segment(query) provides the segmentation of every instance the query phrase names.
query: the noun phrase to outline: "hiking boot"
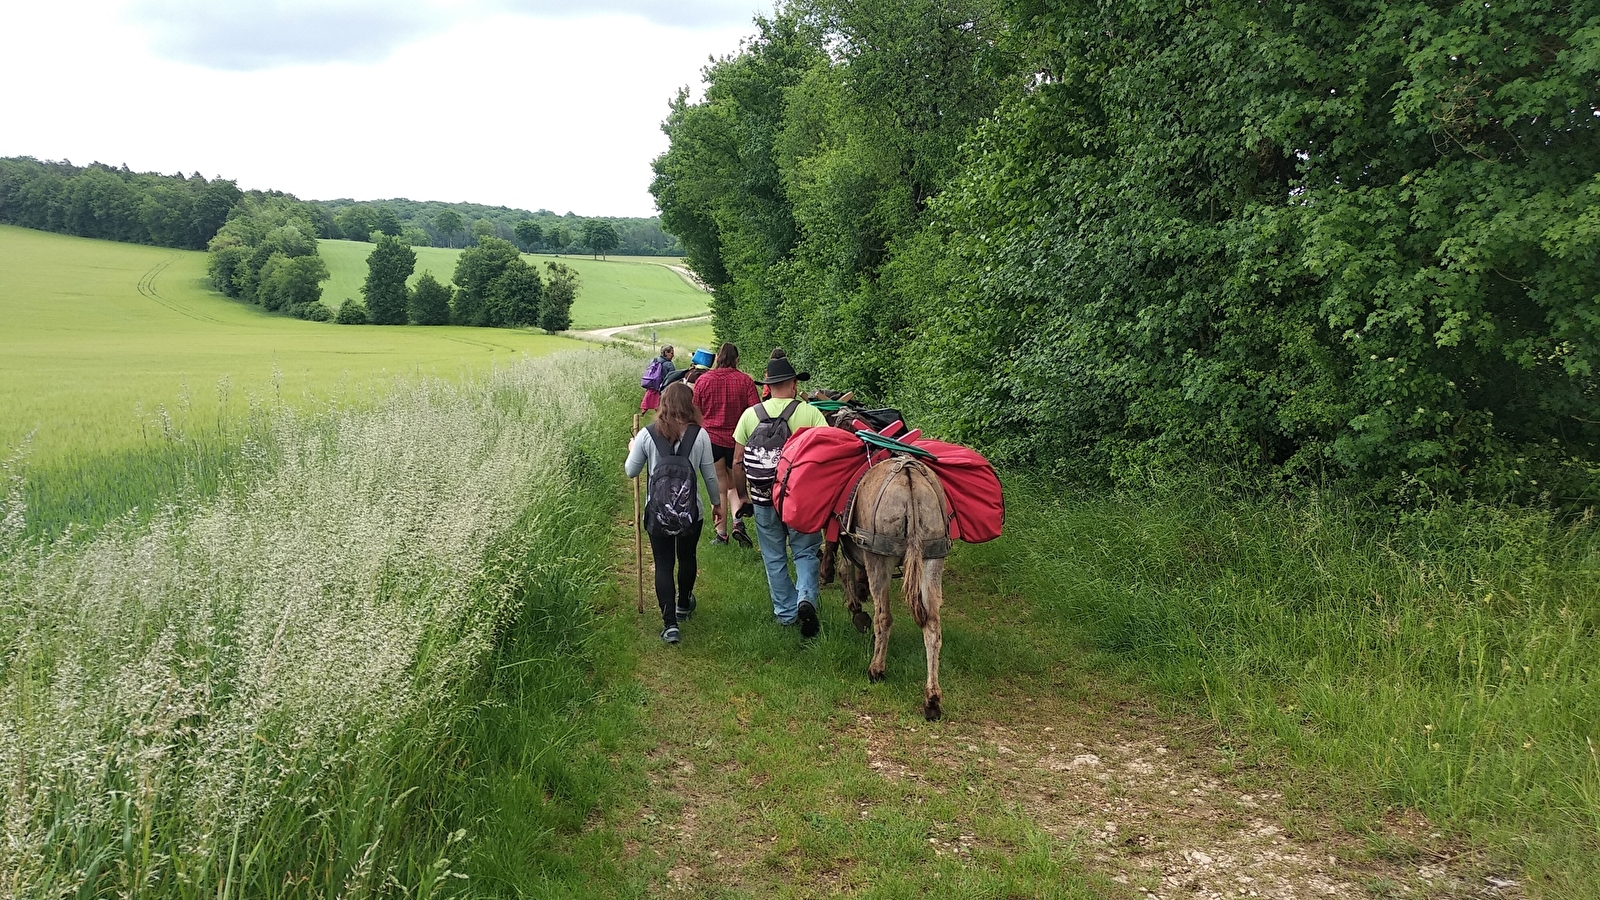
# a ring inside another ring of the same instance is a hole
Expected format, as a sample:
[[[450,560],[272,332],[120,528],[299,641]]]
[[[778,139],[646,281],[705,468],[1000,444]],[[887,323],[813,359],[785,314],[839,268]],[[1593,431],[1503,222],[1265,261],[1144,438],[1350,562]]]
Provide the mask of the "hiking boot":
[[[797,619],[799,623],[802,638],[808,639],[816,636],[819,632],[820,624],[816,610],[812,602],[803,600],[799,604]]]
[[[680,631],[677,625],[673,625],[665,628],[661,633],[661,639],[666,643],[670,645],[677,645],[680,641]]]
[[[736,541],[745,548],[753,548],[754,545],[742,521],[736,523],[731,532],[732,539]],[[724,539],[725,544],[728,539]]]
[[[692,592],[687,598],[686,605],[679,604],[675,608],[675,613],[676,617],[680,622],[687,619],[693,612],[697,605],[697,601]]]

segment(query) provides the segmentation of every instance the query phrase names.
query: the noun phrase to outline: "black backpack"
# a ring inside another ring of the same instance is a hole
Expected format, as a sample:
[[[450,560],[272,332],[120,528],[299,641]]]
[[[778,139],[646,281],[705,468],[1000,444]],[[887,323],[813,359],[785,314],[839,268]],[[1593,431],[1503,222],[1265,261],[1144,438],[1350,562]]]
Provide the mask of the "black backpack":
[[[656,427],[653,423],[647,430],[657,449],[656,461],[649,474],[648,497],[644,512],[644,525],[647,532],[657,536],[676,536],[683,533],[698,520],[697,474],[689,456],[699,432],[699,425],[687,424],[676,453],[657,433]]]
[[[751,434],[744,450],[743,463],[752,501],[763,506],[772,506],[772,487],[776,480],[778,460],[782,450],[791,433],[789,420],[802,401],[792,400],[779,416],[773,416],[768,412],[765,402],[755,405],[760,421]]]

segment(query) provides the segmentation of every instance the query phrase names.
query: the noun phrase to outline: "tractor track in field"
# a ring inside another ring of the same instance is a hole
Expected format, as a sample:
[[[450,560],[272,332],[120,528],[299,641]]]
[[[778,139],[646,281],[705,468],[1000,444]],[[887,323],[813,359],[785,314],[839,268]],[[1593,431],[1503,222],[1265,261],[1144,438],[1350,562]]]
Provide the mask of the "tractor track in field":
[[[198,321],[202,321],[226,326],[224,321],[184,307],[162,296],[156,288],[157,280],[179,256],[174,253],[153,266],[140,277],[136,285],[136,289],[140,295],[171,311]]]

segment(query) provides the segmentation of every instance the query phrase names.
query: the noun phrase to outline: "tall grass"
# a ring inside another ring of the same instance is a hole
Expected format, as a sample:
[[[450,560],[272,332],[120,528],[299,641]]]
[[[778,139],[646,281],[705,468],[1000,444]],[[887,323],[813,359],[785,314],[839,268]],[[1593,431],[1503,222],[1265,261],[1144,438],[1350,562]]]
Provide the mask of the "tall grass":
[[[565,603],[560,621],[526,621],[542,588],[570,601],[597,583],[593,512],[573,518],[573,502],[604,488],[591,452],[597,401],[632,375],[632,358],[597,352],[524,362],[462,383],[430,380],[399,387],[367,405],[313,415],[279,411],[262,439],[241,442],[245,475],[212,496],[176,500],[143,520],[123,518],[78,541],[29,539],[21,480],[9,484],[0,551],[0,780],[5,797],[0,846],[0,895],[153,897],[430,896],[461,883],[471,826],[440,786],[470,760],[488,665],[504,665],[508,634],[528,640],[583,626],[583,609]]]
[[[1600,592],[1600,534],[1589,516],[1570,522],[1539,510],[1447,502],[1381,526],[1357,509],[1313,501],[1296,505],[1223,499],[1201,484],[1104,495],[1015,480],[1008,487],[1008,542],[979,550],[1012,567],[1010,579],[1058,621],[1084,626],[1093,641],[1166,690],[1194,698],[1219,719],[1243,724],[1311,765],[1356,777],[1392,801],[1421,808],[1437,821],[1477,835],[1528,867],[1542,895],[1600,897]]]

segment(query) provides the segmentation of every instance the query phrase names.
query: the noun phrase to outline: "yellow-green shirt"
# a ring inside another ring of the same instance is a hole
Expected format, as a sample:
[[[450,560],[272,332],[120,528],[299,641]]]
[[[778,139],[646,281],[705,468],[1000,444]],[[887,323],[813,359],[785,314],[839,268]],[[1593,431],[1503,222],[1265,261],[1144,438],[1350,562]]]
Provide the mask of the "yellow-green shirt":
[[[795,401],[789,398],[773,398],[763,401],[767,411],[773,417],[779,417],[790,402],[798,402],[799,406],[790,417],[789,424],[792,434],[804,428],[815,427],[826,427],[828,423],[820,410],[805,401]],[[753,405],[741,415],[734,432],[734,440],[736,444],[745,445],[761,419]]]

